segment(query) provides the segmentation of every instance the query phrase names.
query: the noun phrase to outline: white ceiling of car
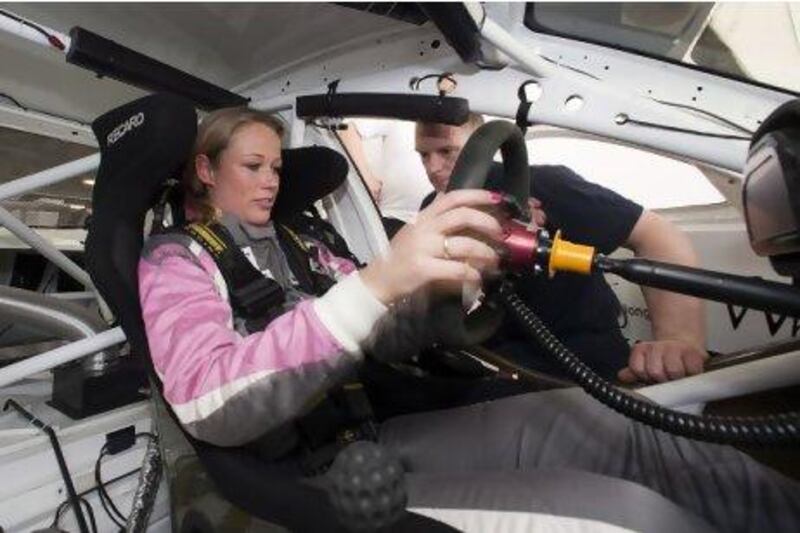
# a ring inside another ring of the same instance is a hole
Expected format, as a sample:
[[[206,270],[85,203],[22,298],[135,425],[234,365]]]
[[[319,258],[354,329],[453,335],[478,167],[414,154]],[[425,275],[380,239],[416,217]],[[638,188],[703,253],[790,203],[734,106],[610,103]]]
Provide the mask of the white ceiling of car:
[[[1,8],[66,34],[74,26],[79,26],[220,86],[231,89],[270,71],[358,39],[414,28],[407,23],[331,4],[319,3],[0,3]],[[0,93],[10,96],[26,108],[87,124],[106,111],[143,95],[144,91],[110,79],[100,79],[91,72],[66,63],[65,55],[0,31]],[[0,183],[78,158],[95,150],[88,147],[0,127]],[[38,193],[87,201],[92,189],[81,182],[86,176],[79,177],[44,189]],[[0,97],[0,105],[11,106],[11,101]]]
[[[332,4],[318,3],[0,3],[0,7],[64,33],[78,25],[225,88],[232,88],[283,65],[301,60],[352,40],[414,27],[406,23]],[[87,123],[104,111],[142,95],[141,91],[109,79],[97,79],[94,74],[66,63],[62,54],[3,33],[0,38],[0,92],[7,93],[27,107]]]

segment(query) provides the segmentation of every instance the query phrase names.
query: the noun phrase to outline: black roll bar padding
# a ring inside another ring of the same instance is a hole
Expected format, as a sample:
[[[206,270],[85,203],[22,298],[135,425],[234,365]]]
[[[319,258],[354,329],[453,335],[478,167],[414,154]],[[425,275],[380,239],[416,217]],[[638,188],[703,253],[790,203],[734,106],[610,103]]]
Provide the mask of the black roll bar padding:
[[[247,105],[249,99],[131,49],[76,25],[70,31],[71,44],[66,54],[67,62],[94,72],[99,76],[106,76],[148,91],[157,92],[166,92],[187,98],[203,110],[212,110],[221,108]]]
[[[368,117],[391,118],[410,121],[420,121],[453,125],[462,125],[469,119],[469,101],[463,98],[417,94],[369,93],[334,93],[301,96],[296,99],[296,115],[302,119],[311,119],[319,117]]]

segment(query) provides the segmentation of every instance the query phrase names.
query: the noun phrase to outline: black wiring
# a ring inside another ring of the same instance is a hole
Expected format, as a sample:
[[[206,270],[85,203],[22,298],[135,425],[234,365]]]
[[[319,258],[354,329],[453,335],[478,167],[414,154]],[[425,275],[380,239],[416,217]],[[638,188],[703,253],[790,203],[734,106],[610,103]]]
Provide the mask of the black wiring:
[[[55,516],[50,526],[52,528],[58,528],[63,513],[69,505],[69,500],[64,500],[59,505],[56,510]],[[105,481],[105,485],[109,485],[138,473],[142,469],[139,467],[119,475],[109,480]],[[88,495],[98,490],[98,486],[94,486],[79,493],[78,497],[91,509],[91,506],[85,498]],[[90,521],[95,531],[97,531],[93,513],[93,509],[91,510]]]
[[[661,124],[633,119],[625,115],[620,115],[620,119],[616,123],[620,125],[630,124],[664,130],[706,137],[725,139],[750,141],[751,137],[747,136],[735,135],[700,131]]]
[[[717,120],[735,129],[752,136],[755,132],[726,118],[701,108],[695,106],[662,100],[650,97],[650,99],[660,104],[668,106],[690,110],[699,113]]]
[[[8,398],[3,407],[3,412],[12,408],[25,418],[38,429],[47,435],[54,453],[68,495],[69,503],[73,508],[81,533],[89,533],[89,529],[84,516],[82,507],[78,499],[69,469],[68,469],[58,437],[55,431],[51,426],[38,418],[32,413],[19,404],[15,399]]]
[[[66,47],[60,39],[40,26],[3,9],[0,9],[0,14],[17,22],[33,29],[44,36],[53,47],[61,51],[64,51]]]
[[[78,119],[53,113],[39,109],[28,107],[24,105],[18,100],[9,94],[8,93],[0,92],[0,98],[3,98],[9,101],[20,109],[26,112],[32,112],[63,120],[70,122],[73,122],[82,126],[89,127],[91,124]]]
[[[15,98],[7,93],[1,92],[0,93],[0,98],[3,98],[11,102],[16,106],[24,111],[28,111],[29,109],[23,105]]]
[[[84,505],[86,509],[92,533],[98,533],[98,530],[93,509],[91,505],[83,496],[79,495],[78,498],[80,503]],[[55,519],[51,524],[50,528],[57,528],[61,515],[69,504],[69,501],[64,501],[58,506]]]
[[[113,523],[120,528],[124,529],[125,517],[113,502],[104,485],[101,474],[101,463],[104,456],[108,454],[106,446],[104,445],[98,458],[95,464],[94,476],[100,502],[104,510]]]
[[[80,502],[85,505],[89,519],[90,525],[93,533],[98,533],[98,530],[93,509],[90,503],[83,497],[79,497]]]
[[[409,82],[409,85],[412,90],[416,91],[420,90],[420,83],[429,79],[436,79],[437,90],[439,91],[439,96],[446,96],[447,91],[442,90],[440,85],[443,80],[447,80],[451,82],[454,87],[457,86],[457,82],[453,76],[453,74],[449,72],[445,72],[440,74],[430,74],[419,77],[412,77]]]
[[[602,79],[595,75],[587,71],[565,64],[543,55],[540,55],[541,58],[546,61],[566,69],[586,76],[598,81],[602,81]]]
[[[106,490],[105,486],[106,484],[102,479],[101,467],[103,458],[108,455],[112,455],[108,449],[108,443],[105,443],[101,449],[97,460],[95,464],[94,476],[95,476],[96,487],[101,505],[108,516],[119,528],[124,529],[127,518],[118,508]],[[135,440],[144,437],[154,441],[155,435],[147,432],[143,432],[135,434]]]

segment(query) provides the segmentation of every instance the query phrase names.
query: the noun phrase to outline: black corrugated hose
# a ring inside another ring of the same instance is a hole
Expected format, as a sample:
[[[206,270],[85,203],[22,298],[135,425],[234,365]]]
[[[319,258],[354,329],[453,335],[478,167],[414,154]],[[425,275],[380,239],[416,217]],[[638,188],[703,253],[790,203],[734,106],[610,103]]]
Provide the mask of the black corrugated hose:
[[[728,444],[785,445],[800,443],[800,413],[795,411],[781,414],[753,417],[740,417],[685,414],[633,397],[599,376],[559,341],[517,295],[510,282],[504,282],[499,289],[499,296],[505,307],[522,326],[524,330],[558,361],[572,379],[594,398],[623,415],[663,431],[697,440]]]

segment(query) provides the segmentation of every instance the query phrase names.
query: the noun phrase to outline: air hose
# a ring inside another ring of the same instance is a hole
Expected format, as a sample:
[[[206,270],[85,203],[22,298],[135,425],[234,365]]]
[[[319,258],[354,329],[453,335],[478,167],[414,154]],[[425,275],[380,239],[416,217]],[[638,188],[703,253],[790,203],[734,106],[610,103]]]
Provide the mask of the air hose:
[[[800,443],[800,413],[795,411],[779,414],[754,417],[741,417],[686,414],[675,411],[630,395],[599,376],[558,340],[528,307],[515,292],[511,283],[507,281],[500,285],[498,294],[503,305],[528,335],[541,345],[562,367],[572,379],[594,398],[623,415],[660,430],[692,439],[727,444],[785,445]]]

